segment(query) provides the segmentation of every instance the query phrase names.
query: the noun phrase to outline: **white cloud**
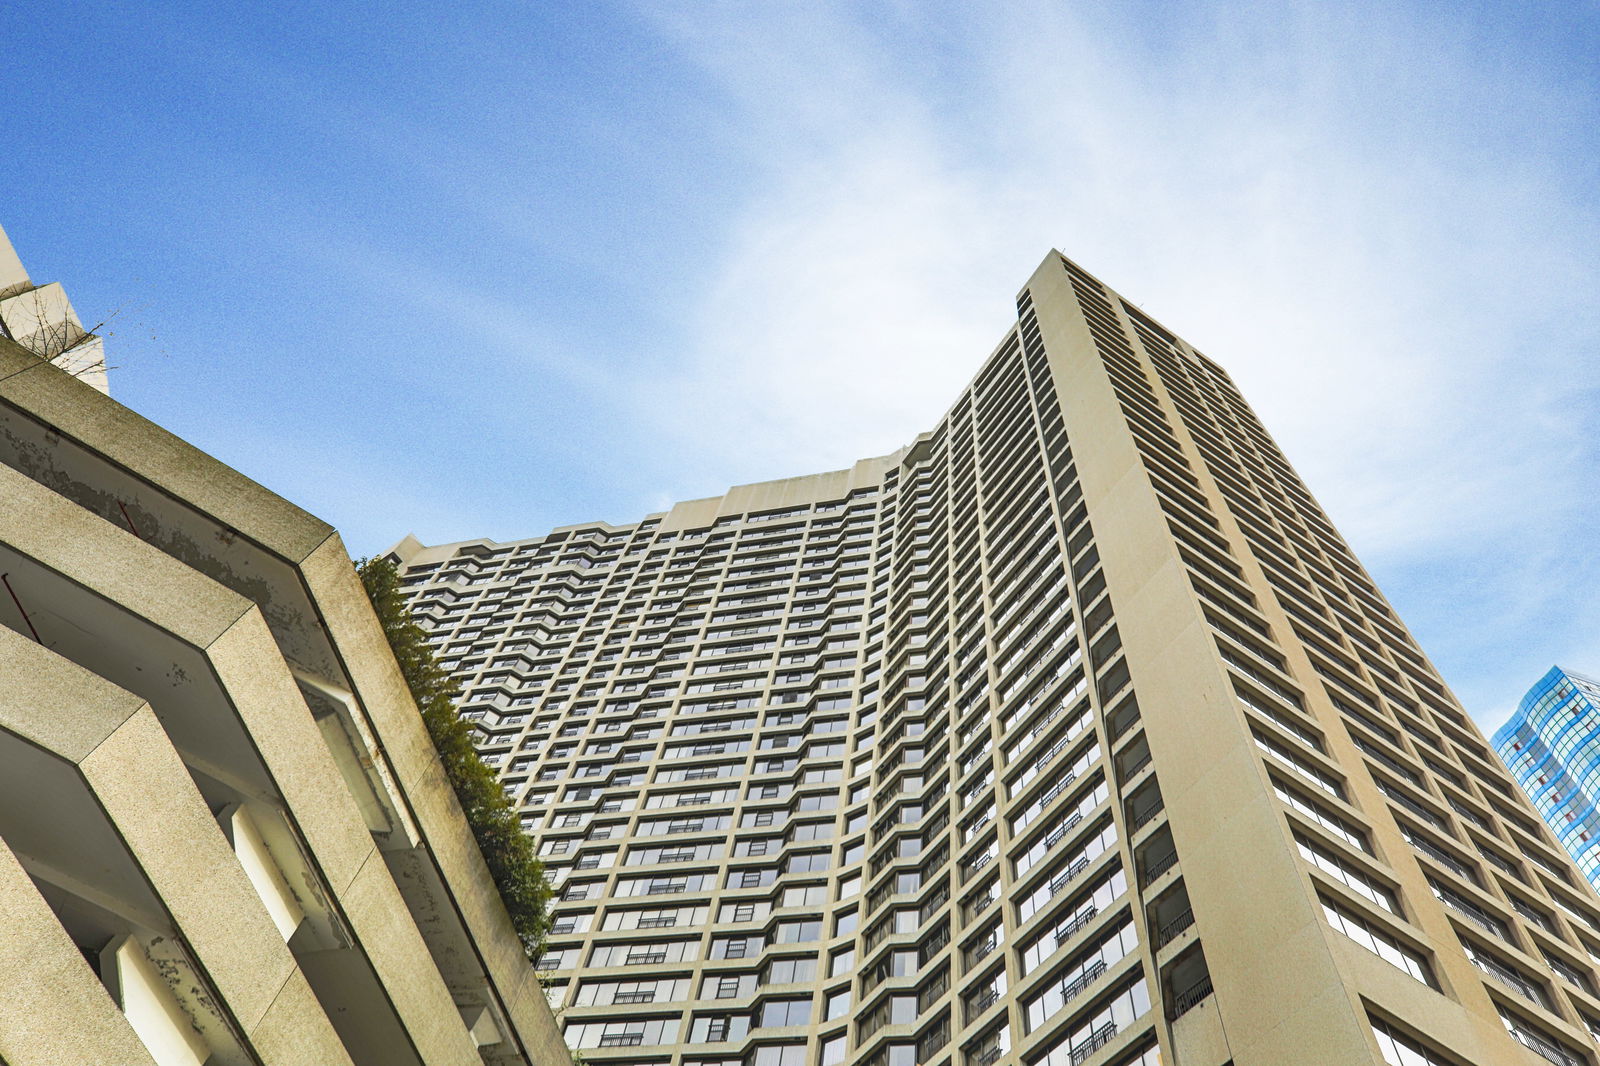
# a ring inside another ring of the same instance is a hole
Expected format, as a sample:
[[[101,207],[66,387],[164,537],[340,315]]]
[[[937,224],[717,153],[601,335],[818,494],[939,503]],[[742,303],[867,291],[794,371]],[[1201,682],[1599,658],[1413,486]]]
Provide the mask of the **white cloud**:
[[[1526,519],[1580,488],[1580,425],[1562,412],[1593,379],[1572,380],[1599,331],[1580,294],[1598,292],[1593,217],[1582,213],[1555,156],[1513,129],[1542,101],[1550,123],[1564,114],[1533,73],[1486,73],[1458,34],[1364,12],[1330,13],[1318,4],[1268,16],[1234,10],[1148,51],[1111,24],[1090,26],[1041,5],[1008,19],[950,19],[941,41],[954,81],[932,77],[848,7],[698,6],[653,17],[732,99],[754,165],[771,178],[732,212],[721,258],[706,271],[699,304],[683,324],[693,356],[671,378],[641,383],[636,402],[681,449],[687,481],[730,470],[744,480],[803,472],[890,450],[931,426],[1009,323],[1011,297],[1052,243],[1227,366],[1355,546],[1380,567],[1428,559],[1485,559],[1500,552],[1571,561],[1559,534]],[[1485,572],[1485,582],[1539,583],[1550,571]]]

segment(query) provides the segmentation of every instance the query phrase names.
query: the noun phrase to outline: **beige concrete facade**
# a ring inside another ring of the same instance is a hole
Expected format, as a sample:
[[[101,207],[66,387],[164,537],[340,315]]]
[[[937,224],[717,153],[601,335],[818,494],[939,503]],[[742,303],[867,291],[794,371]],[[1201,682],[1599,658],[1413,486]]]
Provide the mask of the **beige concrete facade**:
[[[414,606],[464,690],[463,705],[562,890],[546,968],[569,1040],[593,1061],[628,1066],[1361,1066],[1595,1066],[1600,1020],[1600,906],[1221,368],[1055,252],[1021,292],[1017,321],[940,423],[900,452],[834,473],[747,486],[626,525],[573,525],[527,541],[395,546]]]
[[[11,964],[12,994],[0,999],[0,1062],[36,1064],[368,1064],[558,1066],[571,1061],[483,862],[341,542],[331,528],[10,342],[0,339],[0,780],[0,954]]]

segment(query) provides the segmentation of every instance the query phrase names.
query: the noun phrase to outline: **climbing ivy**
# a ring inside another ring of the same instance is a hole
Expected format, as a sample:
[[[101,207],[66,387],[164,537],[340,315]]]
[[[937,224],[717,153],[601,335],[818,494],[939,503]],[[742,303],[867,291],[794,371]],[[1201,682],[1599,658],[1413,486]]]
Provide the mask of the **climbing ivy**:
[[[359,560],[356,567],[477,843],[529,959],[541,954],[549,923],[548,911],[551,891],[544,869],[493,771],[479,756],[472,741],[473,726],[459,717],[454,706],[458,690],[449,674],[438,665],[422,627],[415,621],[402,595],[396,565],[385,558]]]

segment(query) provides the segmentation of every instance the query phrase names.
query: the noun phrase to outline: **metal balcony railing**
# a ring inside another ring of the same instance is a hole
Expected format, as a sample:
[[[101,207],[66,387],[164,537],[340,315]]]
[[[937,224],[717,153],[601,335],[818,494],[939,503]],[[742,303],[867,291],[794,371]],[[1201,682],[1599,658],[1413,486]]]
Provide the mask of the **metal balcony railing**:
[[[660,964],[667,961],[667,953],[663,951],[630,955],[623,960],[624,965],[647,965]]]
[[[1410,812],[1436,828],[1444,828],[1444,821],[1437,813],[1412,800],[1393,787],[1387,787],[1380,781],[1378,783],[1379,789],[1389,800]]]
[[[1174,997],[1169,1012],[1169,1019],[1175,1020],[1192,1009],[1214,992],[1211,977],[1207,975]]]
[[[1041,809],[1046,806],[1073,784],[1076,778],[1076,772],[1068,772],[1052,786],[1041,794],[1038,805]]]
[[[1114,1021],[1110,1021],[1095,1030],[1082,1042],[1073,1047],[1070,1052],[1071,1066],[1077,1066],[1087,1060],[1097,1051],[1108,1044],[1117,1035],[1118,1027]]]
[[[1145,767],[1149,765],[1152,760],[1151,754],[1147,751],[1130,765],[1125,768],[1122,774],[1122,781],[1126,782],[1134,777]]]
[[[1539,1036],[1519,1027],[1508,1026],[1508,1031],[1514,1039],[1548,1061],[1561,1066],[1583,1066],[1582,1060]]]
[[[1058,948],[1062,946],[1069,941],[1095,918],[1099,912],[1096,906],[1090,904],[1076,915],[1067,923],[1056,930],[1055,939]]]
[[[1151,807],[1133,817],[1133,829],[1138,830],[1153,820],[1164,811],[1164,803],[1158,802]]]
[[[1454,911],[1482,930],[1500,939],[1505,939],[1505,930],[1502,924],[1471,903],[1449,892],[1435,892],[1439,899]]]
[[[1513,908],[1526,919],[1548,932],[1553,932],[1550,920],[1547,916],[1530,906],[1524,903],[1513,894],[1510,898]]]
[[[1046,848],[1053,847],[1084,819],[1082,812],[1075,812],[1072,817],[1045,837],[1044,842]]]
[[[1540,1006],[1547,1006],[1547,1001],[1538,987],[1516,972],[1484,956],[1473,954],[1470,959],[1480,970],[1502,985],[1516,992],[1529,1001]]]
[[[966,948],[964,952],[965,961],[969,966],[986,957],[998,948],[999,938],[995,936]]]
[[[984,991],[981,995],[969,999],[965,1005],[965,1020],[968,1024],[1001,999],[1000,990],[991,988]]]
[[[1048,886],[1051,896],[1055,896],[1073,880],[1084,872],[1090,864],[1090,860],[1086,858],[1080,858],[1070,865],[1068,869],[1051,881]]]
[[[1470,880],[1476,880],[1470,867],[1449,853],[1420,837],[1410,836],[1408,840],[1416,850],[1449,869],[1458,875]]]
[[[1187,929],[1193,926],[1195,920],[1192,908],[1188,908],[1159,927],[1157,938],[1157,946],[1161,947],[1170,942]]]
[[[1145,884],[1147,885],[1153,882],[1174,865],[1177,861],[1177,854],[1175,850],[1147,863],[1145,873]]]
[[[1096,959],[1088,966],[1074,979],[1061,987],[1060,993],[1063,1004],[1068,1003],[1083,993],[1096,980],[1106,972],[1107,966],[1103,959]]]
[[[636,927],[640,929],[674,927],[677,923],[677,915],[669,915],[649,918],[642,918],[637,921]]]

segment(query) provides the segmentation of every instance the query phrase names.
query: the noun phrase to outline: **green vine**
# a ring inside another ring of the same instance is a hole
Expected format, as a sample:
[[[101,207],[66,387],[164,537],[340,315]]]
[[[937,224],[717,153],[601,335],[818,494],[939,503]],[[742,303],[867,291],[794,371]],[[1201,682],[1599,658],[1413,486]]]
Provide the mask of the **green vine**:
[[[356,567],[477,843],[528,957],[535,960],[542,952],[549,921],[550,887],[531,840],[521,829],[519,817],[507,798],[493,770],[481,760],[472,741],[473,726],[459,717],[454,706],[458,690],[449,674],[438,665],[422,627],[414,620],[401,591],[396,566],[386,559],[360,559]]]

